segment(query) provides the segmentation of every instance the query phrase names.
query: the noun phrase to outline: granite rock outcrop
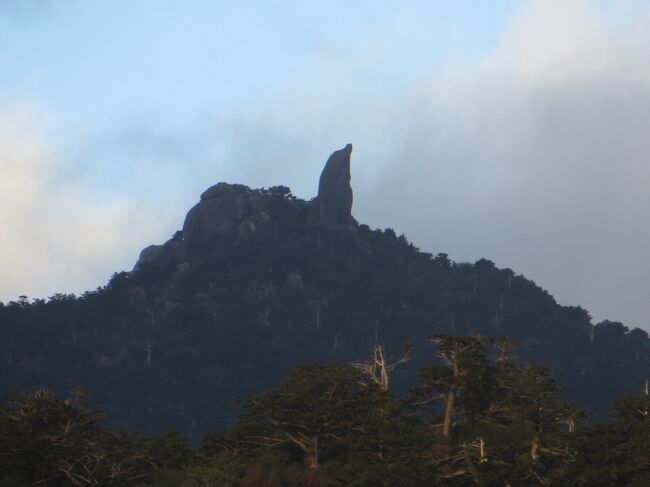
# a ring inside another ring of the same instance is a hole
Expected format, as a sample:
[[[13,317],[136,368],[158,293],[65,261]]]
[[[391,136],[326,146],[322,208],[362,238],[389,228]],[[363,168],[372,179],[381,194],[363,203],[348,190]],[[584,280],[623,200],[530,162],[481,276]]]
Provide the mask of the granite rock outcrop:
[[[140,269],[143,265],[155,264],[163,267],[185,265],[189,262],[196,262],[196,257],[207,251],[212,251],[220,245],[248,239],[274,225],[277,229],[278,222],[270,221],[274,198],[292,198],[289,188],[284,187],[256,190],[251,189],[244,185],[219,182],[203,192],[198,203],[190,209],[185,218],[182,229],[163,245],[151,245],[142,250],[134,269]],[[353,145],[349,144],[334,153],[328,158],[320,177],[318,195],[309,203],[304,216],[293,220],[294,225],[306,225],[329,227],[353,227],[358,224],[351,215],[353,196],[350,181],[350,157]]]
[[[314,202],[315,206],[313,210],[313,221],[319,225],[336,226],[357,225],[351,214],[353,199],[353,192],[350,184],[351,176],[351,166],[350,159],[353,145],[347,144],[344,148],[334,152],[328,159],[320,177],[318,195]]]

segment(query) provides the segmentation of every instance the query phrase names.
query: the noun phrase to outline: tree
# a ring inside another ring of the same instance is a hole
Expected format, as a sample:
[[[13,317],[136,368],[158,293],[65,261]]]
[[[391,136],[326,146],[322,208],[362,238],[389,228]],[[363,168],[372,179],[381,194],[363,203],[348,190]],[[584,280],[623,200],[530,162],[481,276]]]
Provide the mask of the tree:
[[[71,398],[63,400],[42,389],[33,394],[22,393],[5,399],[0,406],[0,464],[9,469],[0,473],[0,481],[7,476],[13,476],[38,485],[58,485],[63,482],[79,487],[93,487],[101,485],[121,485],[144,478],[153,468],[151,457],[146,454],[141,439],[131,435],[124,435],[100,429],[97,424],[102,417],[101,412],[84,409],[84,402],[89,392],[79,388]]]
[[[404,348],[404,352],[401,358],[390,363],[386,357],[382,344],[373,346],[373,358],[365,362],[355,362],[351,365],[374,383],[383,391],[389,391],[390,376],[393,370],[398,366],[408,362],[411,358],[414,347],[412,344],[407,344]]]
[[[241,402],[244,408],[243,423],[256,425],[258,433],[251,437],[251,441],[263,446],[274,446],[287,443],[297,446],[302,453],[305,466],[310,469],[318,469],[324,442],[341,440],[351,432],[363,430],[365,419],[376,410],[379,388],[363,384],[359,372],[349,365],[333,364],[331,365],[303,365],[294,368],[287,381],[277,389],[264,394],[246,397]]]
[[[442,417],[441,430],[443,437],[449,439],[455,418],[465,412],[468,408],[472,408],[471,399],[479,395],[476,386],[482,389],[481,381],[484,376],[485,366],[485,360],[481,338],[477,336],[463,337],[455,337],[443,334],[436,334],[427,338],[437,346],[436,356],[443,362],[427,366],[420,370],[419,377],[424,384],[413,391],[415,405],[419,407],[435,407],[437,403],[442,403]]]
[[[378,387],[384,394],[384,400],[377,404],[377,419],[374,423],[374,430],[372,436],[376,441],[376,456],[380,461],[384,461],[385,451],[385,437],[389,435],[395,425],[393,421],[402,409],[404,403],[396,400],[389,392],[390,377],[395,368],[409,361],[415,348],[413,344],[406,344],[404,348],[403,356],[392,362],[385,356],[383,345],[374,345],[373,350],[373,358],[364,362],[355,362],[350,365],[360,372],[370,385]],[[371,438],[370,443],[375,443]]]
[[[65,477],[76,486],[96,485],[96,471],[103,458],[103,452],[95,450],[90,439],[90,434],[101,417],[100,413],[82,410],[81,406],[87,395],[86,391],[79,389],[72,398],[64,401],[42,389],[31,395],[23,393],[11,397],[5,400],[0,408],[0,420],[2,424],[2,447],[0,457],[2,465],[13,465],[13,468],[38,483],[46,483],[58,478]]]
[[[499,383],[501,393],[496,396],[486,415],[487,440],[491,447],[491,463],[486,469],[501,478],[509,478],[521,485],[535,484],[546,484],[553,478],[564,478],[567,466],[576,459],[575,436],[576,422],[584,416],[581,410],[573,405],[558,400],[558,388],[548,368],[536,365],[504,363]]]
[[[650,484],[650,453],[648,449],[648,442],[650,438],[650,401],[647,380],[639,395],[621,397],[615,401],[610,412],[612,421],[604,424],[595,424],[578,433],[578,457],[570,471],[575,486],[604,487],[615,485],[622,485],[636,487],[644,487]]]

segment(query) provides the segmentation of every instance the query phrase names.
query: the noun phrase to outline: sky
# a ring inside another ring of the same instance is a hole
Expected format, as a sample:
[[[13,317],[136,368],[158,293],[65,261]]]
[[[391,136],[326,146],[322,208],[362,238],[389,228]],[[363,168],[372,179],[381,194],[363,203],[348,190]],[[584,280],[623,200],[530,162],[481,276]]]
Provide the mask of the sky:
[[[650,329],[650,1],[632,0],[277,1],[217,2],[206,0],[0,0],[0,301],[26,296],[44,298],[58,292],[83,292],[105,284],[113,272],[131,269],[143,247],[164,241],[182,226],[184,215],[205,188],[221,180],[257,187],[287,184],[298,197],[311,198],[317,191],[318,176],[329,154],[349,142],[354,145],[352,172],[355,218],[375,228],[392,228],[427,253],[444,252],[460,263],[485,258],[537,282],[562,304],[585,307],[597,321],[609,319]]]

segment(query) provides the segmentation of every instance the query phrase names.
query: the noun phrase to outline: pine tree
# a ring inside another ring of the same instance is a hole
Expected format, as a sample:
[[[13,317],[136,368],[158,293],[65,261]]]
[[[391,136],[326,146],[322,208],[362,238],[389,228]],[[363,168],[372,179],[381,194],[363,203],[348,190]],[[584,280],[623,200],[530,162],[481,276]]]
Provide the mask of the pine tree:
[[[250,441],[262,446],[275,446],[287,443],[293,444],[301,450],[305,466],[310,469],[317,469],[321,461],[321,453],[326,442],[341,442],[351,434],[359,434],[366,430],[370,417],[377,412],[382,393],[378,387],[364,383],[359,372],[350,365],[334,364],[331,365],[303,365],[294,368],[288,380],[277,389],[263,394],[245,397],[241,402],[244,408],[242,420],[245,424],[258,426],[258,433],[251,437]]]

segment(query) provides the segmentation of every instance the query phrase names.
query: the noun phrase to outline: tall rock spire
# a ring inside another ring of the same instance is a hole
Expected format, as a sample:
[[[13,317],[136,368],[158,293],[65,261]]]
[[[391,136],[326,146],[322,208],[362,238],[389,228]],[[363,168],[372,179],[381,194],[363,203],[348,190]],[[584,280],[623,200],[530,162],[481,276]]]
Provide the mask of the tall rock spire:
[[[344,225],[352,225],[357,224],[351,214],[353,199],[353,194],[350,182],[351,177],[350,168],[350,158],[352,150],[352,144],[347,144],[344,148],[334,152],[328,159],[320,177],[318,194],[315,204],[314,212],[315,220],[318,224],[339,226]]]

